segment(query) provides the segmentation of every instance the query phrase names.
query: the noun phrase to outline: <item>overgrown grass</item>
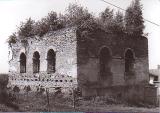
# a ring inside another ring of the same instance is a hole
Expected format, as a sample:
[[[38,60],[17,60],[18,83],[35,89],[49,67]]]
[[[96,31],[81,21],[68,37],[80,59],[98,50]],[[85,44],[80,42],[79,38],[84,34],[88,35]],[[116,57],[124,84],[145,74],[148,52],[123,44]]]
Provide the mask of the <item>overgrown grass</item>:
[[[50,93],[49,96],[49,104],[48,106],[47,95],[45,94],[40,95],[34,92],[29,92],[28,96],[26,93],[20,93],[16,95],[17,99],[15,102],[19,107],[19,111],[28,112],[44,112],[51,111],[62,112],[81,111],[85,112],[88,111],[126,111],[130,111],[131,109],[137,111],[144,111],[142,112],[150,111],[154,112],[152,111],[158,112],[159,109],[157,108],[152,108],[138,107],[134,106],[130,107],[125,103],[114,98],[110,97],[98,97],[89,99],[79,98],[78,102],[77,100],[76,102],[76,106],[77,107],[73,108],[73,96],[71,95],[60,94],[56,96],[55,95],[54,93]]]
[[[117,111],[127,112],[131,111],[138,112],[159,112],[159,108],[155,108],[151,107],[152,108],[147,108],[142,105],[144,103],[139,103],[143,106],[139,107],[138,107],[132,104],[132,105],[122,100],[119,100],[113,97],[102,97],[90,98],[86,98],[78,97],[78,98],[75,102],[75,109],[73,106],[73,95],[65,94],[61,93],[56,95],[55,93],[49,93],[49,102],[48,102],[46,93],[45,92],[42,94],[35,92],[29,92],[28,94],[25,92],[21,93],[23,92],[18,93],[12,91],[11,93],[15,94],[16,99],[12,102],[11,101],[11,105],[10,102],[9,100],[9,105],[7,105],[8,101],[5,103],[1,102],[0,107],[0,111],[10,111],[14,112],[14,111],[33,112],[42,112],[53,111],[62,112],[81,111],[85,112],[90,111],[100,111],[98,112],[108,111],[112,112]],[[0,74],[0,83],[1,91],[5,92],[7,95],[6,86],[8,82],[8,78],[7,74]],[[6,96],[4,97],[1,95],[2,100],[8,100],[6,99],[11,97],[10,96]],[[14,107],[18,107],[20,109],[13,109]]]

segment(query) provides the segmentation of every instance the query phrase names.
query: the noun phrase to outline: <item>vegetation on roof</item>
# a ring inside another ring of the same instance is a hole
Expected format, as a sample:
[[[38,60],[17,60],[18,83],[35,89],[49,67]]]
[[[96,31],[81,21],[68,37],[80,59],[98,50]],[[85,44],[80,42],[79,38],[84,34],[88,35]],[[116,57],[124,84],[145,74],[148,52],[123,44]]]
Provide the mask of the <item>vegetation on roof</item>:
[[[77,28],[82,30],[86,30],[86,33],[90,33],[96,29],[102,29],[107,32],[117,34],[125,34],[123,33],[138,35],[143,35],[144,23],[142,15],[142,5],[140,4],[140,0],[133,0],[131,4],[126,10],[125,15],[122,12],[118,11],[116,12],[108,7],[103,11],[100,13],[98,17],[96,17],[85,8],[77,4],[69,4],[65,14],[57,14],[56,12],[52,11],[45,17],[37,21],[34,20],[30,18],[25,21],[26,22],[21,22],[18,28],[17,27],[17,32],[10,35],[8,41],[7,41],[9,44],[16,43],[17,40],[27,40],[28,38],[32,38],[37,35],[37,36],[41,37],[47,33],[52,31],[56,31],[56,30],[71,26],[77,26]]]

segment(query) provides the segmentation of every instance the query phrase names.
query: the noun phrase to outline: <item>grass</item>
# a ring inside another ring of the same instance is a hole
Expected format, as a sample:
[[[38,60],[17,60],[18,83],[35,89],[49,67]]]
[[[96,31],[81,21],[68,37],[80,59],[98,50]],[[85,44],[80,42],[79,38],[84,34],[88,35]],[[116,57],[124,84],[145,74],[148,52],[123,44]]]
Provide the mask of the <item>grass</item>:
[[[16,110],[1,103],[0,106],[0,111],[3,112],[16,112],[20,111],[27,112],[45,112],[49,111],[60,112],[71,112],[75,111],[86,112],[92,112],[90,111],[99,112],[159,112],[160,110],[160,108],[156,107],[150,106],[150,108],[144,107],[139,107],[132,105],[132,106],[127,103],[123,102],[125,101],[120,101],[114,98],[110,97],[99,97],[95,98],[87,99],[80,98],[76,103],[76,107],[74,109],[73,106],[73,99],[72,95],[60,94],[56,96],[52,93],[49,94],[49,106],[48,103],[46,94],[41,94],[43,95],[38,94],[35,92],[29,92],[28,94],[26,93],[17,93],[16,95],[16,99],[14,102],[14,104],[18,106],[20,108]],[[8,82],[8,79],[7,74],[0,74],[0,83],[1,87],[2,85],[6,86]]]
[[[17,100],[14,102],[19,106],[19,110],[17,111],[30,112],[45,112],[49,111],[60,112],[70,112],[74,111],[91,112],[91,111],[98,112],[105,112],[103,111],[112,112],[151,112],[159,112],[160,109],[157,107],[148,108],[144,107],[139,107],[133,106],[131,107],[126,104],[118,103],[113,99],[112,101],[108,101],[112,103],[108,104],[104,99],[105,98],[99,99],[93,99],[89,100],[83,99],[79,100],[77,105],[76,103],[76,106],[74,110],[73,106],[73,102],[71,94],[67,96],[63,94],[58,95],[55,99],[55,95],[50,93],[49,96],[49,105],[48,107],[47,97],[45,94],[41,95],[37,95],[36,93],[32,92],[31,91],[28,95],[25,93],[19,93],[17,96]],[[14,111],[13,109],[9,108],[8,109],[4,106],[0,106],[0,110],[3,111]]]

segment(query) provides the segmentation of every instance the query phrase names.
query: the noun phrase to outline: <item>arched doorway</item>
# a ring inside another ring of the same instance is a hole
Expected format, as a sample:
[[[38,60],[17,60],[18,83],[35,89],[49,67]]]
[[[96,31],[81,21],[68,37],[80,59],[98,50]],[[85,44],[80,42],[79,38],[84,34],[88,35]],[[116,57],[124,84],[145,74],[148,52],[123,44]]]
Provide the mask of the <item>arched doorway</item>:
[[[23,53],[21,53],[20,58],[20,73],[26,73],[26,55]]]
[[[102,77],[106,77],[110,75],[111,73],[109,62],[111,61],[111,55],[110,51],[107,47],[103,47],[100,51],[100,56],[99,54],[100,62],[100,76]]]
[[[47,72],[50,73],[54,73],[55,71],[56,59],[56,55],[53,49],[50,49],[47,54]]]
[[[39,73],[40,67],[40,57],[39,52],[35,51],[37,52],[34,52],[33,57],[33,73]]]

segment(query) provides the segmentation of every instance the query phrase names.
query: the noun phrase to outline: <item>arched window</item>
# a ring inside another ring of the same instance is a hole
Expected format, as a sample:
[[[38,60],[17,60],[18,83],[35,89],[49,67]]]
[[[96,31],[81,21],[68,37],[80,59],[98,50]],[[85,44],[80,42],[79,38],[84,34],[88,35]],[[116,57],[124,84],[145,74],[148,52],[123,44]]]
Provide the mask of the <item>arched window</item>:
[[[26,55],[23,53],[21,53],[20,58],[20,73],[26,73]]]
[[[54,73],[55,71],[56,57],[55,53],[53,49],[50,49],[47,54],[47,72],[50,73]]]
[[[131,49],[128,49],[125,53],[125,72],[127,73],[128,72],[132,72],[133,71],[134,61],[134,55]]]
[[[33,57],[33,73],[39,73],[40,67],[40,57],[39,52],[35,51],[37,52],[34,52]]]
[[[111,54],[108,48],[107,47],[103,47],[100,52],[100,57],[99,55],[100,59],[100,76],[108,76],[106,75],[110,74],[110,68],[109,63],[111,59]]]

